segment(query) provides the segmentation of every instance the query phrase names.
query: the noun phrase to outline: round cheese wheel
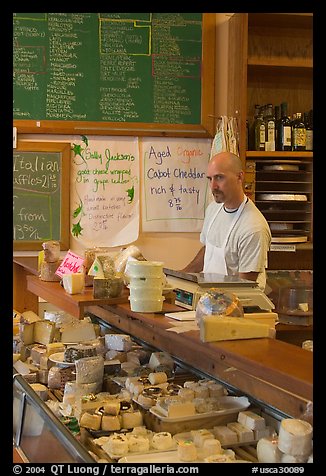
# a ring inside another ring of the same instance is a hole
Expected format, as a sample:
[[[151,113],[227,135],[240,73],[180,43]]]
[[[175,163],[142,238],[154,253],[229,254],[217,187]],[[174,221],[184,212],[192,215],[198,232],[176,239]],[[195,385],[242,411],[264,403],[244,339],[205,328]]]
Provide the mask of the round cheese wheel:
[[[307,455],[307,458],[311,452],[312,448],[312,426],[307,422],[303,420],[297,419],[283,419],[280,426],[278,442],[278,448],[284,453],[294,456],[302,456]]]

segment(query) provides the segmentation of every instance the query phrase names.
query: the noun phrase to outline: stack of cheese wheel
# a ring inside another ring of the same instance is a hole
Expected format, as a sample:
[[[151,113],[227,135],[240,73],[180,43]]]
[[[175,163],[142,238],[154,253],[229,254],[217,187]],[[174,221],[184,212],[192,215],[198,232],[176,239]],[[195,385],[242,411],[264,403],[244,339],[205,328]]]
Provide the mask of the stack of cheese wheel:
[[[292,419],[283,419],[280,425],[278,438],[277,436],[264,437],[259,440],[257,444],[257,453],[258,461],[262,463],[306,463],[312,452],[312,426],[306,421],[298,419]]]
[[[301,463],[306,462],[312,451],[312,438],[313,430],[311,425],[306,421],[298,419],[283,419],[280,426],[278,441],[278,447],[282,453],[281,462],[286,463]]]
[[[130,281],[129,287],[130,291],[130,298],[129,296],[131,310],[137,312],[158,312],[162,311],[164,297],[163,296],[163,286],[164,282],[163,263],[154,261],[132,261],[128,263],[128,273]]]

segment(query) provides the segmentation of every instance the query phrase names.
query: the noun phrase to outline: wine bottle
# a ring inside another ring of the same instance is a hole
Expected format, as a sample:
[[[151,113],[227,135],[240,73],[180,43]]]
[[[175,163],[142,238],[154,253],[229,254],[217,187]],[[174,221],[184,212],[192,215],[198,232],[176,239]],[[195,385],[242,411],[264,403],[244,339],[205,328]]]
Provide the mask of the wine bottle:
[[[256,104],[255,103],[254,110],[254,114],[253,119],[249,128],[249,146],[250,150],[256,150],[255,147],[255,126],[258,115],[260,111],[260,105]]]
[[[280,151],[292,151],[292,132],[291,121],[287,114],[287,102],[282,102],[281,105],[281,117],[277,124],[277,145],[276,149]]]
[[[275,118],[273,112],[273,105],[271,104],[267,104],[266,108],[265,117],[265,150],[268,151],[275,151]]]
[[[274,109],[275,125],[275,150],[279,150],[278,147],[278,124],[281,118],[281,114],[280,107],[279,105],[275,105]]]
[[[313,149],[313,110],[311,110],[307,113],[304,113],[304,122],[306,129],[306,150],[308,151],[312,151]]]
[[[262,151],[265,150],[265,123],[264,121],[262,112],[260,112],[257,117],[255,123],[255,146],[254,150],[258,151]]]
[[[305,125],[302,120],[302,116],[301,112],[297,112],[296,117],[293,122],[292,127],[292,150],[295,151],[301,151],[306,150],[306,130]]]

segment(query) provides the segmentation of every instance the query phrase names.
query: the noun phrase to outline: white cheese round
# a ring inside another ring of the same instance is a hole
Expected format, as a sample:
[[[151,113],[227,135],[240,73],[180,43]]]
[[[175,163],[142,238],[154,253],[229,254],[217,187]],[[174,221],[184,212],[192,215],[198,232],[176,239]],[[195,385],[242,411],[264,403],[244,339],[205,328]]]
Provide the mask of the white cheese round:
[[[284,453],[294,456],[302,456],[310,454],[312,449],[312,426],[307,422],[303,420],[297,419],[283,419],[280,426],[278,442],[278,448]]]

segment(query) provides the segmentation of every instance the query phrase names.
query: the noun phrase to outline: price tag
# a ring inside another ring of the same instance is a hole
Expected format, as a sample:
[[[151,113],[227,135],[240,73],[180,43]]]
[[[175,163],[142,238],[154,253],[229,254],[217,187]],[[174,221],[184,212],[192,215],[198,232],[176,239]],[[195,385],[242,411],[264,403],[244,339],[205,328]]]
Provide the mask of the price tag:
[[[84,258],[76,254],[69,250],[66,255],[61,264],[56,271],[55,275],[56,274],[62,278],[63,275],[67,274],[71,274],[78,273],[82,267],[84,260]]]
[[[291,252],[295,252],[296,250],[296,245],[292,244],[271,244],[270,251],[280,251]]]

